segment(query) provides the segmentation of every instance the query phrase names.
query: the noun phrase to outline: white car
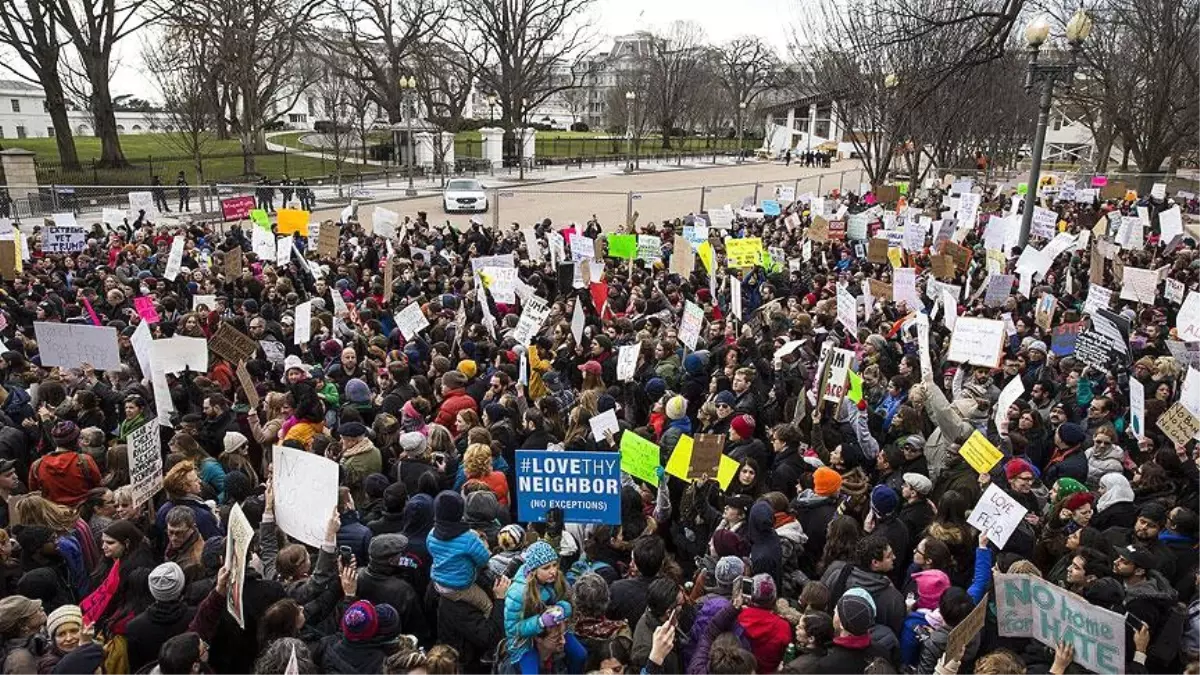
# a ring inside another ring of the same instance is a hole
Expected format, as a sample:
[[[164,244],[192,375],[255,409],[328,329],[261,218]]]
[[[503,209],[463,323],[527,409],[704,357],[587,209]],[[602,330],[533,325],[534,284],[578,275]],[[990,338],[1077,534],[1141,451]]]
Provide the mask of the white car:
[[[453,179],[447,183],[443,193],[443,206],[446,213],[457,212],[482,213],[488,211],[488,199],[484,186],[476,179]]]

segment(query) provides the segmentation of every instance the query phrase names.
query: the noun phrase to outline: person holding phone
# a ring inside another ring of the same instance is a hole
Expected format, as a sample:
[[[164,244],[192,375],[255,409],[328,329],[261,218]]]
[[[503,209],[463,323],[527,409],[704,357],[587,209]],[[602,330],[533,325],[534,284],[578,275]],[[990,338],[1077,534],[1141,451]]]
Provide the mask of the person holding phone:
[[[565,625],[572,614],[572,604],[567,601],[568,593],[566,581],[559,567],[559,555],[546,541],[537,541],[524,552],[524,563],[515,575],[505,597],[504,620],[507,641],[508,657],[520,673],[540,673],[547,658],[546,640],[552,637],[551,643],[556,645],[561,631],[562,647],[550,656],[565,654],[571,672],[581,672],[587,657],[587,651],[573,633],[565,632]]]

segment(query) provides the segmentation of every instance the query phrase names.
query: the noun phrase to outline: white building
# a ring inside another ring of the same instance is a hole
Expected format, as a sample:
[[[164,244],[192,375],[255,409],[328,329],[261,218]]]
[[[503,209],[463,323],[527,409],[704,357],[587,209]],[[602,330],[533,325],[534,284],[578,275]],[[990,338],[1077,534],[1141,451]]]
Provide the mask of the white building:
[[[42,89],[26,82],[14,80],[0,80],[0,139],[45,138],[54,136],[53,122],[47,109],[45,95]],[[115,115],[118,134],[133,134],[163,131],[154,113],[135,111],[117,111]],[[68,110],[67,116],[75,136],[94,136],[94,122],[89,112],[80,110]]]
[[[783,100],[761,107],[765,115],[764,126],[764,148],[774,156],[790,148],[795,153],[816,150],[824,146],[828,149],[836,144],[839,155],[848,156],[853,150],[852,144],[845,140],[846,130],[838,117],[832,100],[828,95],[811,94],[801,97]]]

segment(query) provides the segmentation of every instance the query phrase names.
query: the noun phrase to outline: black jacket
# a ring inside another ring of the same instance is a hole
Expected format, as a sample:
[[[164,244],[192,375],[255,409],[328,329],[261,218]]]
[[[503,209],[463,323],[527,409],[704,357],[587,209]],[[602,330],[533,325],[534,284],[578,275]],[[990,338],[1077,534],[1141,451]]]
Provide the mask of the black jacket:
[[[132,619],[127,625],[126,636],[130,671],[133,672],[157,659],[161,646],[170,638],[186,632],[191,621],[195,614],[195,609],[187,606],[180,601],[172,602],[161,602],[155,601],[143,612]]]
[[[196,440],[212,457],[218,457],[224,450],[224,439],[226,432],[239,430],[232,410],[226,410],[215,418],[205,420],[202,424]]]
[[[934,515],[933,507],[927,499],[921,499],[915,502],[904,504],[897,517],[907,527],[910,538],[910,542],[915,541],[924,533],[926,527],[932,522]]]
[[[750,439],[741,439],[727,444],[725,454],[740,462],[747,458],[753,458],[760,469],[771,466],[771,453],[764,443],[755,437]]]
[[[375,640],[360,642],[349,642],[339,634],[326,637],[324,654],[320,664],[322,672],[332,674],[383,673],[383,663],[394,648],[394,644],[389,645],[386,640]]]
[[[813,471],[812,467],[804,460],[797,447],[788,446],[782,452],[775,454],[768,479],[769,490],[782,492],[790,501],[796,497],[799,478],[804,474]]]
[[[610,586],[610,598],[606,613],[608,618],[616,620],[626,620],[631,627],[636,626],[646,608],[648,590],[652,579],[639,576],[617,581]]]
[[[412,584],[400,576],[404,572],[393,565],[372,560],[366,569],[360,571],[358,575],[358,597],[377,604],[388,603],[400,614],[401,633],[415,635],[422,645],[432,643],[432,634],[420,600]]]
[[[258,645],[258,621],[274,603],[285,598],[287,594],[279,581],[265,580],[253,569],[247,569],[243,591],[243,609],[245,629],[240,628],[233,616],[226,611],[222,612],[213,643],[221,647],[210,654],[210,664],[216,672],[231,673],[252,672],[254,659],[266,645]]]
[[[808,538],[804,546],[806,565],[802,565],[807,573],[812,574],[814,565],[820,560],[824,550],[828,523],[837,515],[837,502],[835,498],[816,496],[807,491],[791,502],[791,509]]]
[[[462,672],[487,672],[488,668],[481,662],[484,657],[490,658],[497,644],[505,639],[503,620],[504,601],[494,600],[491,615],[486,615],[467,602],[440,597],[437,606],[437,633],[439,643],[449,645],[458,651],[460,664]]]

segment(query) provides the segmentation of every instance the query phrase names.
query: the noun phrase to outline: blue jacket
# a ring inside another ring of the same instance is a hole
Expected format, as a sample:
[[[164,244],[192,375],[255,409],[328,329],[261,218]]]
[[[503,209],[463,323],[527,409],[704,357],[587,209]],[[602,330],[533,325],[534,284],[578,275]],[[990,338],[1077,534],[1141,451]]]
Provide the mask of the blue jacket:
[[[223,467],[219,461],[213,458],[208,458],[203,461],[199,468],[199,477],[202,482],[212,487],[217,494],[217,503],[222,505],[225,501],[225,487],[226,473]]]
[[[437,538],[436,530],[427,536],[426,544],[432,559],[431,580],[444,587],[457,590],[465,589],[475,582],[477,569],[487,566],[490,554],[477,535],[472,531],[467,531],[447,541]]]
[[[532,638],[541,633],[540,614],[534,614],[527,617],[524,612],[524,600],[530,573],[523,564],[514,577],[505,597],[504,616],[507,649],[511,663],[517,663],[532,647]],[[569,602],[563,599],[553,604],[553,587],[541,586],[539,590],[541,599],[547,606],[555,604],[563,609],[565,618],[569,618],[573,612]]]
[[[988,548],[976,548],[973,579],[968,591],[970,598],[977,603],[981,601],[991,582],[991,573],[993,554],[989,546]]]
[[[338,546],[348,546],[355,555],[356,562],[359,568],[365,568],[369,562],[369,545],[373,535],[370,529],[360,521],[358,512],[354,510],[344,512],[340,516],[341,525],[336,536],[336,542]]]

